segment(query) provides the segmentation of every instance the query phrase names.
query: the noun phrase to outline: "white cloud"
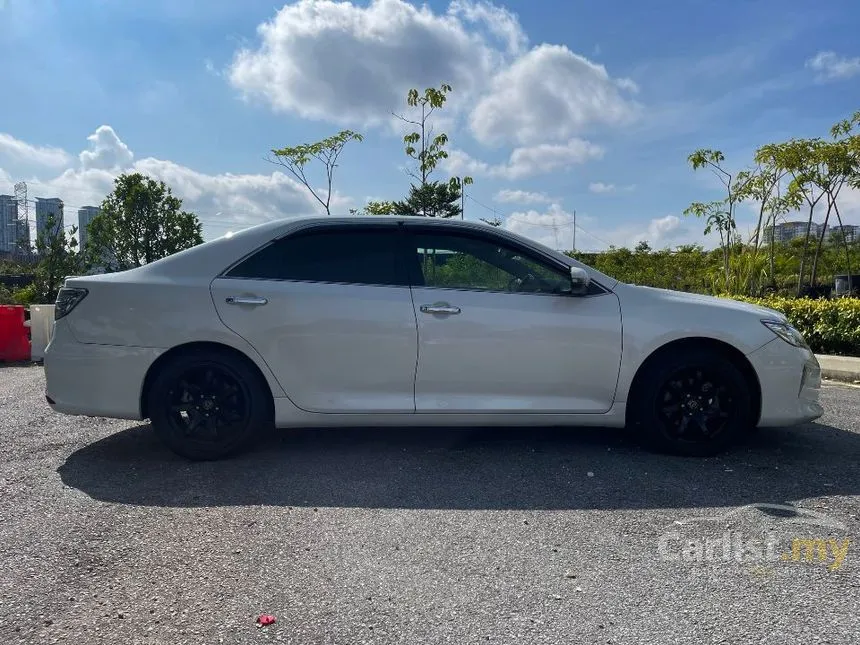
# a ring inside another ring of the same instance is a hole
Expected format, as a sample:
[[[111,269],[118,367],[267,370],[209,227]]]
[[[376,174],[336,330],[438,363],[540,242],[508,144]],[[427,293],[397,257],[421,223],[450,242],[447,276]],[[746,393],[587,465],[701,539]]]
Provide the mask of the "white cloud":
[[[545,44],[534,48],[496,76],[493,80],[490,92],[478,102],[470,116],[471,129],[477,139],[486,144],[514,142],[520,144],[529,144],[541,141],[565,139],[582,132],[594,124],[615,125],[630,122],[638,111],[636,104],[624,97],[622,92],[632,87],[632,81],[614,82],[603,65],[598,65],[562,46]]]
[[[163,181],[173,188],[173,192],[184,199],[188,209],[210,214],[219,213],[219,219],[238,222],[245,225],[292,215],[313,213],[319,210],[304,188],[280,171],[269,174],[235,174],[229,173],[213,175],[198,172],[170,161],[148,158],[135,163],[135,169]],[[334,196],[331,210],[337,212],[345,202],[340,196]]]
[[[641,224],[629,224],[611,227],[607,227],[603,218],[599,220],[586,214],[577,214],[576,219],[576,249],[583,251],[593,251],[606,250],[610,246],[633,248],[640,241],[646,241],[654,248],[672,247],[685,243],[702,243],[703,239],[697,232],[685,227],[680,219],[673,215],[651,219],[644,228]],[[543,211],[531,210],[513,213],[503,220],[504,228],[556,249],[569,250],[573,247],[574,214],[565,210],[557,203],[552,203]]]
[[[836,80],[847,79],[860,74],[860,57],[849,58],[844,56],[840,56],[832,51],[822,51],[806,61],[805,66],[817,72],[818,80]]]
[[[419,8],[402,0],[372,0],[367,7],[327,0],[299,0],[280,9],[273,19],[258,26],[259,44],[256,48],[237,51],[229,71],[230,82],[248,98],[261,98],[277,111],[292,112],[306,118],[327,120],[345,124],[378,124],[389,120],[389,111],[403,108],[407,90],[412,87],[436,86],[443,81],[453,85],[452,103],[476,89],[506,57],[517,52],[525,40],[516,18],[508,12],[487,3],[454,2],[446,14],[437,14],[425,5]],[[501,36],[508,42],[504,48],[492,47],[489,37]],[[488,35],[469,29],[469,25],[483,29]]]
[[[569,139],[595,125],[616,125],[634,118],[638,107],[624,95],[639,90],[633,80],[612,78],[604,68],[562,46],[542,44],[529,51],[528,40],[515,13],[486,1],[453,0],[444,13],[401,0],[371,0],[367,6],[329,0],[300,0],[283,6],[272,19],[257,26],[258,41],[236,52],[226,74],[231,84],[248,100],[262,101],[277,111],[345,125],[371,126],[390,123],[390,112],[404,109],[406,91],[414,86],[420,89],[446,82],[454,87],[442,115],[450,120],[467,111],[472,131],[481,143],[507,143],[525,145]]]
[[[678,217],[673,215],[666,215],[665,217],[652,219],[649,224],[648,229],[648,240],[658,244],[676,239],[684,230]]]
[[[594,182],[589,184],[589,191],[595,193],[608,193],[613,192],[617,189],[614,184],[608,184],[601,182]]]
[[[45,147],[32,145],[17,139],[6,133],[0,133],[0,162],[7,161],[14,163],[22,163],[53,168],[62,167],[68,164],[70,160],[69,155],[61,149],[54,147]]]
[[[580,139],[571,139],[565,144],[541,144],[533,146],[515,148],[506,163],[493,165],[473,158],[465,152],[452,149],[444,163],[444,167],[453,174],[458,175],[467,174],[514,180],[536,175],[544,174],[583,163],[591,159],[603,157],[604,149],[597,145]]]
[[[589,184],[589,191],[593,193],[600,194],[612,193],[620,191],[630,191],[634,189],[636,185],[629,185],[620,187],[614,184],[601,182],[593,182]]]
[[[449,15],[458,16],[465,22],[475,25],[484,25],[489,33],[501,39],[505,50],[511,53],[520,53],[524,51],[528,43],[528,39],[522,29],[517,16],[505,8],[496,6],[489,2],[473,2],[466,0],[454,0],[449,6]]]
[[[219,234],[232,227],[239,227],[281,217],[318,212],[319,208],[303,186],[281,172],[266,174],[205,174],[170,161],[150,157],[133,162],[133,153],[108,125],[104,125],[88,138],[90,148],[79,155],[79,163],[72,165],[73,156],[63,153],[71,165],[56,176],[39,176],[27,180],[30,197],[61,197],[65,203],[66,226],[78,223],[76,209],[86,205],[98,205],[113,188],[114,179],[122,172],[137,171],[165,182],[183,202],[183,207],[198,214],[207,235]],[[333,211],[346,213],[349,200],[335,194],[332,201]],[[12,183],[8,173],[0,167],[0,194]]]
[[[572,248],[573,227],[573,216],[562,208],[559,204],[552,203],[544,213],[534,210],[513,213],[504,219],[502,225],[505,229],[532,239],[551,248],[562,250],[568,250]]]
[[[549,203],[553,200],[544,193],[509,189],[502,189],[496,193],[493,200],[502,203],[536,204],[541,203]]]
[[[87,139],[89,143],[89,149],[80,153],[79,157],[82,169],[105,169],[124,168],[131,164],[133,158],[133,154],[125,143],[121,141],[112,128],[107,125],[101,125]]]

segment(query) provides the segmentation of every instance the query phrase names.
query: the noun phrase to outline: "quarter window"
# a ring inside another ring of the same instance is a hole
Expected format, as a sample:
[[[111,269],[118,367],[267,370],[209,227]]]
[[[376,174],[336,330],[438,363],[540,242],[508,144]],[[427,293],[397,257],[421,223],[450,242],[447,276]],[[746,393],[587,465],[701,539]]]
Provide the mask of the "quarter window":
[[[243,278],[405,286],[408,282],[399,266],[396,243],[400,231],[394,229],[343,227],[344,228],[300,232],[275,241],[238,264],[227,273],[227,277]]]

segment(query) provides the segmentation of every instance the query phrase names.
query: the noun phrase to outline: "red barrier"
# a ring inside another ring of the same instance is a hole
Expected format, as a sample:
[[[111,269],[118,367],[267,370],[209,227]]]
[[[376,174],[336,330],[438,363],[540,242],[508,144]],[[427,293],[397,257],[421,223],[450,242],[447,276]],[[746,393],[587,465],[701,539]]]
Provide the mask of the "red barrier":
[[[20,305],[1,305],[0,310],[0,361],[7,362],[28,361],[31,357],[31,347],[28,329],[25,325],[25,308]]]

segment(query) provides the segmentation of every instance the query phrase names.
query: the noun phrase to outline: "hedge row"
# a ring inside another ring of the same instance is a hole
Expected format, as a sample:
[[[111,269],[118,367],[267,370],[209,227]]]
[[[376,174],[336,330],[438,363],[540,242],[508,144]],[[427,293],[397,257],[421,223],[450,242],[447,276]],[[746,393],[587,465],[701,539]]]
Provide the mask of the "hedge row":
[[[736,296],[735,299],[764,306],[781,312],[786,315],[790,323],[801,332],[814,352],[820,354],[860,356],[860,298],[817,299],[772,297],[768,298],[753,298]]]

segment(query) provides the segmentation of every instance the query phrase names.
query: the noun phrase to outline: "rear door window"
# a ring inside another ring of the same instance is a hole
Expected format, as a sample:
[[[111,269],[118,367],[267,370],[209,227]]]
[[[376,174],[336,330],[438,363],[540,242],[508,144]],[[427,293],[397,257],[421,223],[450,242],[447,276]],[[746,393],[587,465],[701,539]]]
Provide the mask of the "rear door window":
[[[399,258],[400,250],[396,243],[401,234],[397,227],[389,226],[363,227],[352,225],[340,227],[326,227],[297,233],[275,241],[239,263],[227,272],[226,277],[271,280],[281,280],[374,285],[407,286],[408,282]]]

